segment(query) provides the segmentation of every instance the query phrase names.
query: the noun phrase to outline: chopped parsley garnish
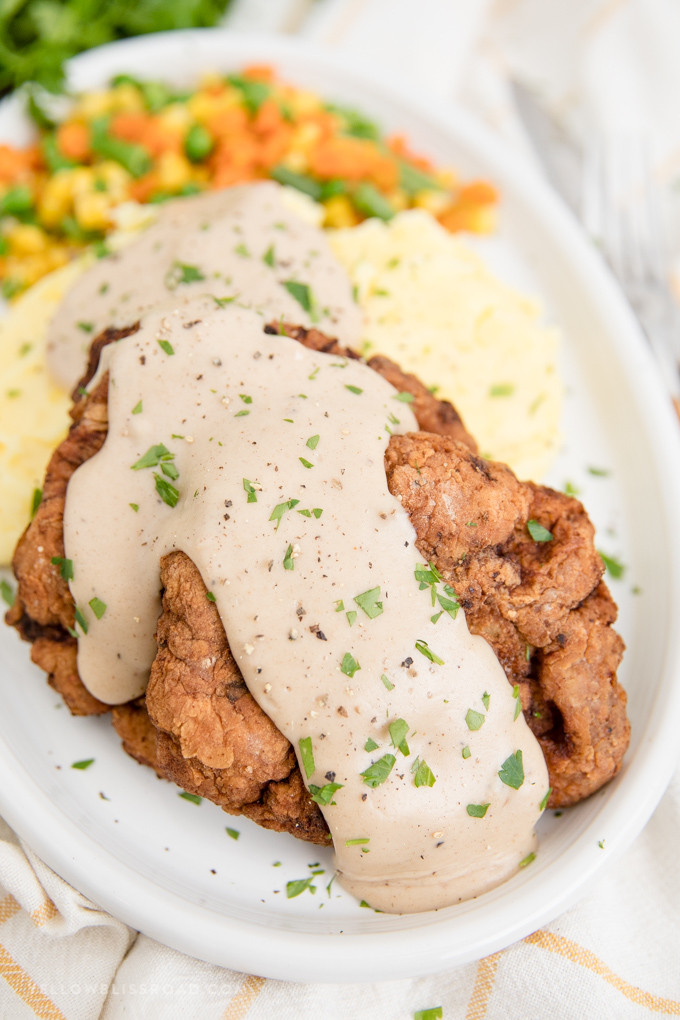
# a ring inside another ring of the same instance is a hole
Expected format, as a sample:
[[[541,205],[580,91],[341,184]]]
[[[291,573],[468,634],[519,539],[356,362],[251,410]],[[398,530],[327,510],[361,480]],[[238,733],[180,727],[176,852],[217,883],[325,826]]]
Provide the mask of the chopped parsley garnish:
[[[406,758],[411,754],[406,739],[406,735],[410,728],[404,719],[398,718],[388,726],[392,745],[399,750]]]
[[[234,247],[234,252],[242,257],[250,257],[250,253],[247,247],[244,243],[240,243]]]
[[[465,807],[467,812],[470,817],[479,818],[484,818],[490,804],[486,803],[484,804],[469,804]]]
[[[411,771],[414,772],[414,786],[419,787],[425,786],[432,787],[436,783],[436,778],[431,770],[425,761],[417,758]]]
[[[84,770],[90,767],[94,762],[94,758],[82,760],[72,763],[71,768],[79,770]]]
[[[275,266],[275,257],[274,244],[270,245],[270,246],[262,257],[262,261],[267,265],[272,268]]]
[[[233,416],[237,417],[248,416],[250,412],[248,409],[243,409],[239,411]]]
[[[319,434],[312,436],[305,442],[307,447],[313,450],[317,447],[320,438]]]
[[[342,788],[344,784],[339,784],[331,782],[321,787],[310,783],[309,788],[311,799],[321,806],[326,806],[330,804],[336,791]]]
[[[514,712],[513,721],[517,720],[522,711],[522,707],[520,695],[520,688],[518,684],[514,684],[513,687],[513,697],[515,700],[515,705]]]
[[[80,608],[76,606],[74,614],[75,621],[81,628],[84,634],[87,634],[88,630],[88,625],[86,620]]]
[[[154,471],[155,486],[158,493],[163,501],[172,508],[176,506],[179,499],[179,491],[169,482],[159,474]]]
[[[316,888],[312,883],[315,876],[311,875],[306,878],[298,880],[288,881],[286,887],[286,892],[287,898],[294,898],[302,894],[305,890],[309,889],[310,892],[315,892]]]
[[[305,468],[310,469],[314,466],[313,464],[304,458],[299,456],[299,460]]]
[[[522,786],[525,778],[522,757],[522,752],[519,748],[515,753],[510,755],[503,763],[498,773],[499,777],[504,784],[516,790]]]
[[[181,791],[178,796],[194,804],[199,805],[202,803],[203,798],[195,794],[190,793],[186,791]]]
[[[86,333],[90,333],[94,330],[94,325],[92,322],[82,321],[78,321],[77,325],[79,329]]]
[[[294,570],[294,562],[292,544],[289,544],[287,548],[286,552],[284,556],[283,563],[284,569],[289,570]]]
[[[344,842],[346,847],[367,845],[370,841],[370,838],[366,837],[356,838],[348,839]]]
[[[608,477],[611,472],[607,469],[597,467],[593,466],[588,466],[587,469],[589,473],[593,476],[598,477]]]
[[[428,643],[422,639],[418,639],[415,643],[415,648],[430,661],[439,665],[444,665],[444,660],[439,657],[435,652],[430,649]]]
[[[625,571],[625,565],[615,558],[605,555],[602,551],[598,550],[598,553],[604,564],[608,573],[615,579],[620,579],[623,575]]]
[[[165,277],[165,284],[168,289],[173,290],[180,284],[189,284],[207,279],[198,266],[179,262],[175,260]]]
[[[370,752],[377,749],[379,745],[376,741],[369,737],[366,742],[364,746],[364,751]]]
[[[0,582],[0,594],[3,600],[10,608],[13,606],[15,599],[15,592],[9,583],[3,578]]]
[[[414,1012],[413,1020],[442,1020],[443,1016],[443,1008],[440,1006],[436,1007],[433,1007]]]
[[[569,481],[565,481],[564,490],[565,494],[571,497],[575,497],[579,495],[580,491],[577,486]]]
[[[392,770],[396,761],[396,757],[389,752],[361,773],[364,783],[370,787],[375,788],[385,782]]]
[[[242,480],[243,488],[247,495],[247,503],[257,503],[257,494],[255,489],[253,485],[249,479],[243,478]]]
[[[346,615],[349,626],[352,627],[356,620],[358,614],[355,610],[346,611]]]
[[[106,611],[107,605],[95,595],[88,603],[98,621],[102,618]]]
[[[343,657],[340,668],[342,673],[351,678],[355,675],[355,673],[361,669],[359,662],[348,652],[346,652]]]
[[[276,505],[269,518],[269,521],[276,521],[276,530],[278,530],[282,517],[287,510],[292,509],[300,502],[296,499],[291,499]]]
[[[334,602],[336,612],[340,612],[344,611],[344,604],[343,600],[338,600],[335,604]]]
[[[174,349],[172,345],[168,340],[162,339],[158,339],[158,343],[162,350],[169,356],[175,355]]]
[[[131,502],[131,503],[127,504],[132,508],[134,512],[138,512],[139,510],[139,504]]]
[[[524,868],[531,864],[536,858],[535,852],[531,852],[519,862],[519,868]]]
[[[490,701],[490,697],[489,693],[485,691],[482,696],[482,700],[485,710],[489,711],[488,710]]]
[[[51,563],[60,567],[60,576],[66,581],[74,579],[73,561],[64,557],[55,556],[51,558]]]
[[[515,389],[514,385],[509,383],[501,383],[492,385],[489,389],[489,396],[494,397],[501,397],[513,395]]]
[[[410,392],[402,391],[394,395],[393,399],[398,400],[405,403],[412,403],[415,398]]]
[[[467,759],[471,757],[471,752],[469,746],[466,745],[462,750],[462,755],[463,759]]]
[[[36,487],[33,492],[32,498],[31,509],[31,520],[34,517],[42,501],[42,489]]]
[[[358,387],[351,384],[346,384],[344,387],[354,394],[359,395],[363,393],[363,389]]]
[[[415,577],[418,582],[420,590],[430,589],[430,595],[433,608],[438,602],[442,610],[447,613],[452,619],[456,618],[460,606],[455,592],[451,586],[444,582],[442,576],[432,562],[427,565],[417,565],[414,572]],[[442,584],[442,591],[437,590],[438,584]],[[436,623],[440,614],[431,620]]]
[[[247,394],[239,394],[241,400],[246,404],[252,404],[253,400],[251,396]]]
[[[552,787],[549,787],[546,793],[539,804],[539,808],[542,812],[546,809],[548,802],[550,796],[552,792]]]
[[[225,827],[226,833],[234,840],[238,840],[240,836],[240,831],[230,827]]]
[[[229,304],[235,301],[239,295],[235,295],[226,297],[219,298],[211,295],[218,307],[224,307]]]
[[[393,690],[395,685],[391,682],[385,674],[381,674],[381,679],[384,685],[388,691]]]
[[[485,721],[485,717],[483,714],[471,709],[469,709],[466,714],[465,719],[466,724],[469,730],[476,731],[481,728]]]
[[[364,612],[371,620],[383,613],[383,605],[382,601],[378,601],[380,597],[380,587],[378,586],[362,593],[354,597],[354,601]]]
[[[301,759],[307,780],[312,776],[315,770],[315,765],[311,737],[305,737],[300,739],[299,744]]]
[[[312,292],[309,285],[295,281],[289,280],[281,283],[288,292],[301,306],[305,311],[309,313],[313,321],[317,321],[318,319],[314,312],[314,301]]]
[[[554,536],[551,532],[534,519],[530,519],[527,523],[527,530],[534,541],[539,542],[545,542],[552,541]]]
[[[142,400],[140,400],[131,411],[132,414],[136,415],[142,412],[143,408],[143,404]]]
[[[176,480],[179,476],[179,471],[173,463],[169,461],[165,462],[165,461],[160,464],[162,473],[168,477],[172,480]]]
[[[131,467],[132,470],[138,470],[150,467],[157,466],[163,462],[167,462],[173,460],[175,455],[168,450],[163,444],[156,444],[148,449],[146,453],[134,464]]]
[[[210,602],[214,603],[216,602],[216,598],[213,592],[209,591],[206,592],[206,597]]]

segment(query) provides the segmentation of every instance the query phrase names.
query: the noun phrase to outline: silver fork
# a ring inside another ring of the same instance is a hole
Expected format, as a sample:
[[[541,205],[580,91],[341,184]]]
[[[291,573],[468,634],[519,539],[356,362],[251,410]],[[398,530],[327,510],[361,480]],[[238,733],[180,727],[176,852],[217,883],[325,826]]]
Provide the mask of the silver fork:
[[[668,278],[668,259],[662,223],[659,192],[653,183],[648,145],[642,137],[622,137],[590,147],[585,153],[582,201],[582,221],[610,265],[640,322],[654,353],[679,418],[680,414],[680,313],[670,289]]]

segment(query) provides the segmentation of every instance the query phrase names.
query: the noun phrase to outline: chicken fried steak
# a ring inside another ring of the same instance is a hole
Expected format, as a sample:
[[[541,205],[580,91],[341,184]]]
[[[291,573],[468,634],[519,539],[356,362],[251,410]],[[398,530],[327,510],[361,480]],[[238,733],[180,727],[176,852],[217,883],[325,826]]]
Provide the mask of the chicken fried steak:
[[[624,644],[612,628],[617,610],[602,579],[603,565],[593,545],[593,529],[580,502],[542,486],[519,482],[506,466],[482,460],[452,405],[438,400],[416,379],[385,358],[375,357],[368,363],[399,390],[409,394],[421,432],[392,437],[385,458],[388,486],[410,515],[420,552],[456,590],[471,632],[482,635],[495,650],[546,758],[552,787],[551,806],[572,804],[595,791],[618,771],[629,739],[624,693],[615,679]],[[156,633],[158,648],[145,698],[113,708],[113,721],[127,752],[185,789],[220,804],[227,812],[244,814],[262,825],[322,844],[330,838],[322,814],[305,787],[291,745],[252,698],[232,656],[219,615],[193,562],[181,551],[163,556],[160,566],[163,606]],[[102,446],[107,431],[107,377],[101,379],[90,394],[75,400],[72,431],[55,452],[48,467],[41,505],[18,545],[13,566],[19,583],[16,600],[6,619],[33,645],[32,656],[75,714],[103,713],[110,709],[87,692],[77,673],[73,604],[64,567],[63,513],[67,483],[74,470]],[[284,332],[312,349],[348,357],[357,357],[317,331],[286,326]],[[101,347],[133,330],[108,331],[95,341],[87,385]],[[526,526],[533,519],[553,537],[536,542]]]

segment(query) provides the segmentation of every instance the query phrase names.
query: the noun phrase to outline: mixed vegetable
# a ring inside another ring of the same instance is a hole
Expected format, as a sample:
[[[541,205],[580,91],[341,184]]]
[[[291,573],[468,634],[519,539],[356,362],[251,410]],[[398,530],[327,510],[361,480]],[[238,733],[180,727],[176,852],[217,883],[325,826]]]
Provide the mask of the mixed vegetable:
[[[486,181],[461,183],[454,172],[433,167],[429,161],[412,153],[402,137],[387,137],[361,113],[325,102],[321,97],[279,80],[270,67],[253,66],[238,74],[207,76],[196,90],[179,92],[158,81],[141,81],[119,74],[106,90],[89,92],[73,99],[67,116],[55,121],[33,96],[28,107],[38,129],[38,141],[27,149],[0,144],[0,278],[3,297],[10,299],[91,243],[104,253],[106,236],[115,227],[114,210],[124,202],[151,203],[268,177],[305,192],[325,207],[325,227],[346,227],[372,216],[388,220],[398,211],[410,207],[426,207],[450,231],[488,232],[493,229],[496,192]]]

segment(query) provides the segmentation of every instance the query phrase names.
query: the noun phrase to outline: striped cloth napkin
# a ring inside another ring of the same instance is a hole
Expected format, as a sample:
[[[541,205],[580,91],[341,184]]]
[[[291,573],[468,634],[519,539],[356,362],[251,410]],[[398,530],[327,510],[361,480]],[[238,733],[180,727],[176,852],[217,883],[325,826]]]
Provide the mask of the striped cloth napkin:
[[[341,1020],[353,1016],[410,1020],[424,1010],[448,1020],[499,1020],[552,1017],[558,1020],[641,1020],[655,1015],[680,1017],[680,874],[676,863],[680,826],[680,776],[678,772],[646,829],[622,858],[612,862],[576,907],[522,941],[483,960],[430,977],[372,984],[294,985],[222,969],[188,958],[135,932],[94,905],[47,868],[0,819],[0,1017],[10,1019],[82,1020],[132,1018],[199,1020],[312,1020]],[[592,117],[602,120],[642,113],[654,130],[658,173],[670,182],[680,169],[679,67],[680,10],[672,0],[557,0],[420,0],[417,6],[408,0],[247,0],[235,0],[226,23],[240,29],[297,32],[369,60],[380,59],[389,72],[400,75],[407,66],[411,81],[469,107],[519,148],[526,145],[514,114],[507,82],[509,73],[522,77],[577,134]]]

